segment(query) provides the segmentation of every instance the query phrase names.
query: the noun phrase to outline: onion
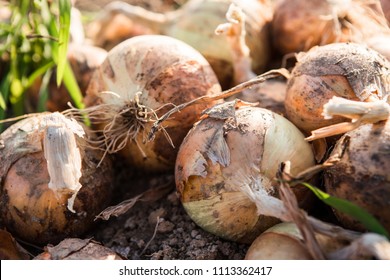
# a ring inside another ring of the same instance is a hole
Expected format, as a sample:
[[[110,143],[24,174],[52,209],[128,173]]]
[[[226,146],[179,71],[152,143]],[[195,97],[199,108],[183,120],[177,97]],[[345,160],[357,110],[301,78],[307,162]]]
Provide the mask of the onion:
[[[351,43],[335,43],[324,46],[315,47],[305,53],[299,53],[297,57],[298,61],[292,72],[288,83],[285,103],[287,118],[295,124],[300,129],[307,133],[313,130],[339,122],[344,119],[340,117],[336,117],[332,119],[324,119],[322,115],[323,111],[323,105],[334,96],[343,97],[352,100],[368,101],[384,99],[389,88],[390,74],[390,62],[376,52],[370,49],[360,45]]]
[[[376,11],[369,5],[368,1],[346,0],[335,1],[321,0],[303,1],[305,0],[282,0],[275,9],[272,25],[272,30],[275,47],[279,49],[281,53],[285,54],[294,52],[305,51],[316,45],[324,45],[337,42],[352,42],[366,44],[370,47],[378,51],[374,42],[370,43],[370,38],[379,36],[390,37],[390,31],[382,14]]]
[[[331,155],[340,157],[340,160],[328,169],[326,171],[324,175],[325,181],[325,188],[328,193],[334,196],[345,199],[356,204],[375,216],[386,229],[390,232],[390,214],[388,210],[390,198],[390,179],[389,175],[390,161],[389,153],[390,149],[390,121],[388,120],[372,124],[364,124],[353,130],[344,134],[338,141]],[[347,227],[358,230],[365,230],[363,226],[348,216],[336,210],[336,214],[342,224]]]
[[[176,162],[175,173],[176,184],[183,206],[191,218],[202,228],[225,239],[248,243],[252,242],[257,235],[280,221],[276,218],[260,215],[255,204],[242,189],[249,187],[252,191],[276,195],[272,182],[280,163],[287,160],[291,161],[294,167],[292,173],[297,173],[313,165],[314,159],[310,145],[305,141],[302,133],[292,124],[281,116],[263,108],[242,106],[241,102],[236,100],[218,105],[207,111],[205,117],[193,127],[184,140],[179,150]],[[303,204],[308,194],[305,188],[294,188],[299,199]]]
[[[313,259],[303,242],[303,238],[297,226],[293,223],[283,222],[285,223],[280,223],[270,228],[257,237],[250,246],[245,257],[246,260],[297,260],[299,259],[304,260]],[[315,235],[321,249],[326,253],[328,253],[341,247],[341,242],[327,236],[319,234]]]
[[[233,74],[231,54],[225,38],[214,34],[214,30],[217,26],[225,21],[225,14],[230,4],[234,3],[241,7],[244,12],[247,16],[246,26],[247,34],[246,38],[253,60],[252,67],[255,72],[259,73],[264,71],[268,60],[270,49],[269,44],[267,24],[270,20],[272,15],[272,10],[270,6],[263,1],[251,0],[190,0],[179,9],[175,11],[164,13],[154,13],[139,7],[129,5],[123,2],[113,2],[106,6],[101,20],[103,26],[108,23],[115,14],[121,13],[127,16],[134,22],[140,23],[149,28],[157,34],[167,35],[182,40],[196,49],[209,61],[217,75],[221,84],[225,87],[229,87]]]
[[[380,0],[381,5],[384,15],[386,18],[388,22],[389,25],[390,21],[390,1],[386,0]]]
[[[136,168],[151,172],[159,172],[173,170],[177,151],[171,145],[179,146],[182,140],[199,116],[202,110],[206,108],[206,104],[197,105],[180,111],[164,122],[165,127],[156,133],[154,142],[146,142],[146,135],[155,121],[165,112],[175,106],[189,101],[198,97],[221,91],[218,81],[211,67],[201,54],[183,42],[167,36],[157,35],[144,35],[131,38],[118,45],[108,53],[108,57],[96,71],[88,89],[86,99],[87,111],[92,122],[96,124],[103,134],[98,144],[109,153],[121,152]]]
[[[38,244],[46,244],[50,242],[57,242],[68,236],[77,236],[87,231],[93,224],[94,217],[108,205],[111,192],[112,168],[108,157],[97,167],[98,163],[101,159],[103,153],[88,147],[87,140],[92,135],[73,119],[66,117],[59,113],[41,113],[27,118],[11,126],[0,135],[0,159],[1,163],[0,172],[1,202],[0,206],[1,224],[16,236],[26,241]]]

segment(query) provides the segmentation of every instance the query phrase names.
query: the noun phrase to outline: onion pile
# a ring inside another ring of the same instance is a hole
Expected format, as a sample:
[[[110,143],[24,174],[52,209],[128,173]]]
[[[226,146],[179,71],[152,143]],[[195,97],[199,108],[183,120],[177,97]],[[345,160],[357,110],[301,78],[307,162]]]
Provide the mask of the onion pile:
[[[328,102],[334,95],[352,100],[369,101],[384,99],[389,88],[390,72],[390,62],[376,52],[361,45],[350,43],[335,43],[329,45],[314,47],[309,51],[305,53],[300,53],[296,56],[298,61],[292,72],[288,83],[285,103],[287,118],[303,131],[309,133],[313,130],[336,123],[340,122],[345,119],[340,117],[336,117],[332,119],[324,119],[322,115],[324,104]]]
[[[14,124],[0,135],[0,159],[1,163],[0,172],[0,213],[2,226],[16,236],[26,241],[38,244],[56,243],[68,236],[79,236],[91,228],[95,216],[106,207],[111,196],[113,179],[111,163],[108,157],[101,161],[103,155],[100,151],[90,148],[87,141],[91,134],[73,119],[66,117],[59,113],[42,113],[25,119]]]
[[[218,36],[214,33],[214,29],[220,24],[225,22],[225,14],[228,9],[230,4],[234,3],[241,8],[247,16],[246,27],[247,33],[246,40],[251,52],[253,70],[258,73],[263,72],[268,61],[270,50],[268,26],[272,16],[272,11],[271,6],[264,1],[250,0],[190,0],[176,11],[168,12],[164,14],[151,12],[139,7],[130,5],[123,2],[114,2],[107,5],[104,10],[101,21],[101,26],[104,27],[111,21],[112,17],[119,13],[125,15],[137,24],[142,24],[156,34],[161,34],[171,36],[187,43],[199,51],[210,63],[217,75],[221,84],[225,87],[229,87],[233,76],[232,59],[228,44],[225,38]]]
[[[276,196],[272,181],[280,163],[288,160],[292,162],[295,169],[291,171],[295,174],[313,165],[314,159],[311,147],[304,139],[303,134],[291,123],[283,117],[265,109],[254,107],[242,106],[241,101],[233,101],[217,105],[207,111],[203,119],[194,125],[193,129],[189,132],[180,147],[177,158],[175,170],[176,185],[183,205],[190,217],[203,229],[223,238],[246,243],[250,243],[262,232],[278,222],[277,218],[260,215],[255,204],[242,189],[249,188],[254,192],[264,192]],[[308,196],[306,188],[295,188],[298,199],[304,204]]]
[[[169,109],[198,97],[221,91],[218,81],[211,67],[201,54],[187,44],[171,37],[159,35],[142,35],[127,40],[118,45],[109,52],[107,58],[95,72],[87,91],[85,102],[88,107],[86,110],[92,122],[102,134],[101,138],[97,144],[108,153],[115,153],[119,151],[137,168],[150,172],[159,172],[173,170],[177,151],[173,146],[179,146],[182,140],[207,105],[201,104],[180,111],[164,122],[164,126],[155,136],[155,140],[151,142],[146,141],[147,134],[155,121]]]
[[[370,7],[368,1],[346,0],[335,1],[321,0],[303,1],[305,0],[283,0],[276,6],[272,26],[274,45],[282,54],[309,50],[312,46],[323,45],[338,42],[352,42],[364,44],[380,52],[383,51],[383,55],[390,59],[390,53],[384,46],[383,48],[376,42],[383,42],[380,44],[387,47],[390,43],[390,32],[383,14]]]

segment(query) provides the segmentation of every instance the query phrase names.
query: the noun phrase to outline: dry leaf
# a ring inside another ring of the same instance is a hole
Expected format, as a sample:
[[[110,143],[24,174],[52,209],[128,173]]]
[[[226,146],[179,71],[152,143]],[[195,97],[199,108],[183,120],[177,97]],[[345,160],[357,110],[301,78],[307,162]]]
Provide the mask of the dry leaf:
[[[120,260],[124,259],[111,249],[89,239],[68,238],[64,240],[55,246],[47,246],[43,253],[34,258],[36,260]]]

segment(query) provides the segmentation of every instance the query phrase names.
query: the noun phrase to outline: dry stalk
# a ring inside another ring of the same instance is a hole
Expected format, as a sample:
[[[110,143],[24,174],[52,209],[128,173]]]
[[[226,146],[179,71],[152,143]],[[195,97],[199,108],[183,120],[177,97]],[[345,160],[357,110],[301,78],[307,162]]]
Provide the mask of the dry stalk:
[[[327,102],[323,107],[323,115],[325,119],[330,119],[336,115],[345,117],[351,119],[351,122],[344,122],[328,126],[312,131],[310,136],[306,138],[307,141],[311,141],[348,132],[358,127],[363,124],[370,123],[374,123],[388,119],[390,115],[390,106],[386,100],[371,100],[367,102],[349,100],[344,98],[334,96],[334,97]]]

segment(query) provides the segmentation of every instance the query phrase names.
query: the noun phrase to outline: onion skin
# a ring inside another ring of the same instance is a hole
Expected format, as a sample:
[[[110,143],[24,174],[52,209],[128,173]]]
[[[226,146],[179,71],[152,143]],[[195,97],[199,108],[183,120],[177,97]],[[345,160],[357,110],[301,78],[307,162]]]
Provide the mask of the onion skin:
[[[279,222],[276,218],[258,215],[256,206],[240,188],[243,184],[251,186],[257,182],[259,186],[272,193],[271,181],[275,175],[280,162],[290,160],[294,168],[293,173],[300,171],[314,164],[314,159],[310,146],[303,139],[303,135],[292,124],[282,117],[268,110],[254,107],[245,107],[237,110],[235,116],[238,128],[224,131],[225,121],[209,117],[197,123],[188,134],[180,147],[176,162],[175,175],[177,189],[184,207],[191,218],[202,228],[216,235],[226,239],[250,244],[259,233]],[[304,201],[308,193],[304,190],[301,192],[297,191],[298,200]]]
[[[102,153],[94,149],[86,148],[83,152],[80,182],[82,186],[76,197],[74,204],[75,213],[71,212],[67,206],[70,194],[57,195],[48,187],[50,180],[46,161],[42,147],[31,146],[29,138],[25,132],[28,126],[38,119],[34,117],[19,122],[8,128],[0,137],[4,141],[4,145],[16,145],[14,154],[8,156],[0,149],[2,164],[0,180],[1,187],[0,196],[0,207],[1,225],[16,236],[28,242],[41,245],[49,243],[56,243],[66,237],[71,236],[75,237],[83,234],[92,227],[95,216],[107,206],[110,201],[112,190],[111,183],[113,176],[111,162],[108,157],[97,168],[97,164],[101,161]],[[31,137],[41,137],[33,133]]]
[[[377,218],[387,231],[390,231],[390,215],[388,210],[390,198],[390,179],[389,175],[390,161],[389,152],[390,146],[390,121],[383,121],[375,124],[365,124],[352,131],[348,132],[339,139],[331,156],[337,153],[341,154],[340,161],[331,166],[324,174],[325,186],[326,192],[333,196],[345,199],[356,204],[364,209]],[[346,215],[335,210],[336,215],[344,226],[355,230],[366,231],[363,226]]]
[[[305,53],[298,54],[298,61],[292,72],[290,80],[288,81],[285,105],[287,118],[303,131],[308,133],[316,129],[340,122],[344,118],[336,117],[329,120],[325,120],[322,115],[323,105],[329,101],[333,96],[343,97],[352,100],[363,101],[367,101],[371,98],[376,100],[383,99],[387,88],[390,77],[390,63],[382,56],[376,52],[370,49],[360,45],[351,43],[335,43],[324,46],[315,47]],[[371,85],[377,85],[378,91],[368,91],[367,88]]]
[[[113,105],[112,116],[128,102],[134,101],[139,92],[139,103],[154,111],[160,116],[173,106],[169,106],[159,109],[167,104],[179,105],[201,96],[221,91],[218,81],[211,67],[201,54],[186,44],[176,39],[160,35],[143,35],[126,40],[110,51],[107,58],[95,73],[87,91],[85,102],[88,107],[101,104]],[[161,172],[173,170],[177,149],[173,148],[162,131],[157,132],[155,140],[150,142],[144,142],[146,134],[154,122],[147,122],[143,130],[120,151],[135,167],[150,172]],[[173,117],[163,123],[175,146],[179,146],[182,140],[207,105],[200,104],[186,108],[172,116]],[[106,94],[102,91],[112,91],[120,97],[116,98],[110,94]],[[139,144],[146,157],[141,152],[135,141]]]

